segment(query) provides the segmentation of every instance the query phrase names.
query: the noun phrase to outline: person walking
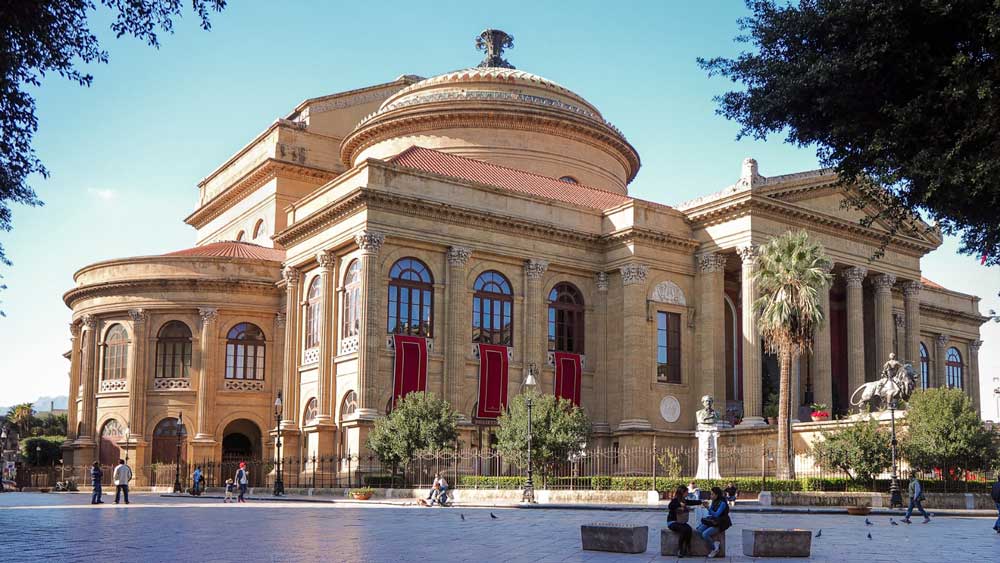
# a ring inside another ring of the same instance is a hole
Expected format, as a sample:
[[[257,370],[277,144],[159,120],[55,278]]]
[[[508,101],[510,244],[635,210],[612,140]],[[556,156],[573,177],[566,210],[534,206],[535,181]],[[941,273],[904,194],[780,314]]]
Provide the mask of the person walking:
[[[238,493],[237,503],[245,503],[245,497],[248,487],[249,479],[245,461],[240,463],[234,479],[238,487],[239,495]]]
[[[123,494],[125,504],[129,504],[129,484],[133,477],[132,471],[123,459],[119,459],[118,464],[113,471],[113,475],[114,483],[116,487],[115,504],[119,504],[120,498]]]
[[[102,497],[102,485],[103,471],[101,470],[99,461],[94,461],[90,470],[92,485],[92,497],[91,504],[103,504]]]
[[[695,481],[692,480],[687,486],[688,494],[688,498],[695,500],[700,500],[700,490],[697,486]]]
[[[991,492],[991,499],[995,502],[996,508],[998,512],[998,517],[993,527],[997,534],[1000,534],[1000,472],[998,472],[997,477],[997,482],[993,486]]]
[[[192,476],[193,483],[192,496],[200,496],[201,492],[202,492],[201,485],[203,479],[203,475],[200,466],[196,466]]]
[[[733,525],[732,524],[729,514],[730,507],[724,496],[722,489],[716,486],[711,488],[711,503],[708,510],[708,515],[703,518],[696,531],[712,546],[712,550],[707,555],[708,558],[713,558],[719,553],[721,546],[721,542],[715,539],[716,535],[723,532]]]
[[[921,504],[925,499],[922,489],[922,485],[917,478],[916,472],[911,472],[908,488],[909,504],[903,522],[909,524],[911,523],[910,516],[916,507],[924,518],[923,523],[930,523],[930,517]]]
[[[668,510],[667,525],[668,529],[679,535],[679,546],[677,554],[678,558],[690,555],[690,547],[692,534],[693,530],[688,523],[690,514],[689,506],[701,505],[701,501],[691,499],[687,497],[688,493],[687,487],[683,486],[678,486],[675,490],[673,497],[667,506]]]

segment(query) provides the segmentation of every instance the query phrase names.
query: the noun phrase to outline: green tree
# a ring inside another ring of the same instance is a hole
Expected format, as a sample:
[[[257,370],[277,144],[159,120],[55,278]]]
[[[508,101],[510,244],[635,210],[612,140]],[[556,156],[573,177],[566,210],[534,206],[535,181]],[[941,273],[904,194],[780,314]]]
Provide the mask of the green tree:
[[[0,135],[0,230],[9,231],[12,227],[11,203],[34,206],[42,204],[28,182],[33,173],[44,178],[50,174],[36,155],[31,143],[39,125],[33,92],[40,88],[44,75],[54,74],[88,87],[94,78],[77,68],[77,64],[107,63],[109,59],[89,25],[89,18],[97,8],[92,0],[43,0],[39,1],[5,1],[0,9]],[[159,47],[159,32],[172,33],[174,18],[183,15],[182,0],[99,0],[116,17],[110,28],[119,37],[132,36],[155,48]],[[225,8],[226,0],[189,0],[203,30],[210,28],[209,13]],[[10,265],[0,244],[0,264]]]
[[[58,463],[62,456],[61,451],[61,445],[65,440],[65,436],[46,436],[44,437],[32,437],[20,441],[21,451],[23,457],[28,465],[52,465]]]
[[[772,239],[759,249],[755,279],[759,295],[753,304],[753,313],[756,317],[760,333],[767,348],[778,356],[780,367],[778,413],[778,444],[777,467],[779,479],[794,479],[794,464],[791,434],[792,399],[790,389],[790,366],[802,353],[811,349],[815,331],[824,321],[825,313],[819,305],[819,292],[828,287],[831,277],[828,272],[830,263],[821,245],[810,240],[805,230],[797,233],[789,232]]]
[[[821,433],[822,440],[812,446],[812,456],[821,468],[832,471],[842,471],[848,474],[851,479],[872,482],[876,476],[891,467],[891,433],[880,425],[873,417],[866,421],[853,423],[835,431]]]
[[[448,402],[437,397],[432,392],[412,393],[405,396],[388,416],[378,419],[368,437],[367,445],[384,465],[392,466],[394,475],[398,466],[405,466],[418,451],[438,451],[451,446],[457,439],[456,421],[457,415]]]
[[[35,412],[33,408],[33,404],[29,402],[16,405],[10,408],[7,415],[7,421],[18,429],[19,436],[25,437],[29,435],[34,423],[34,416]]]
[[[984,426],[969,397],[960,389],[937,388],[915,392],[909,401],[905,420],[906,432],[902,440],[902,449],[911,466],[922,469],[941,468],[946,479],[960,475],[962,470],[990,469],[996,453],[991,434]]]
[[[532,446],[531,451],[533,465],[541,469],[543,477],[549,474],[553,465],[567,460],[572,452],[580,451],[585,444],[590,431],[590,421],[582,409],[566,399],[561,399],[549,394],[540,394],[532,390],[515,396],[498,420],[497,448],[506,461],[522,466],[527,465],[528,437],[528,415],[526,399],[529,395],[532,399]]]
[[[1000,264],[1000,222],[995,211],[1000,207],[1000,120],[1000,7],[995,0],[938,0],[881,2],[866,0],[746,0],[751,15],[739,21],[742,33],[736,40],[749,46],[735,58],[697,59],[702,68],[735,81],[739,87],[716,98],[720,114],[740,124],[739,137],[764,138],[771,134],[785,134],[789,144],[816,147],[821,163],[835,168],[844,182],[861,191],[852,205],[869,213],[866,224],[879,220],[890,225],[892,233],[907,234],[924,227],[912,221],[913,211],[923,211],[938,222],[946,234],[962,234],[962,252],[985,257],[990,264]]]

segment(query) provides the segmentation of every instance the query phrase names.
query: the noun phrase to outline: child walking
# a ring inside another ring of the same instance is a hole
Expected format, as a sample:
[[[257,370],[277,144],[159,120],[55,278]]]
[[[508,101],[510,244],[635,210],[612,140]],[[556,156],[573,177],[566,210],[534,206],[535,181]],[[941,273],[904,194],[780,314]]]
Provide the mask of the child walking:
[[[236,487],[233,479],[230,478],[226,480],[225,487],[225,494],[224,503],[228,503],[236,500],[235,497]]]

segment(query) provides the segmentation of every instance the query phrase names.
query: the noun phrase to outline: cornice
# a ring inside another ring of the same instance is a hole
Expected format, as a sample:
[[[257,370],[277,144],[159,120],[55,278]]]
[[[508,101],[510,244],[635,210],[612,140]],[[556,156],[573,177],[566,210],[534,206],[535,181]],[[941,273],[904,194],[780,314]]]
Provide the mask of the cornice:
[[[697,240],[678,236],[669,233],[636,227],[630,227],[601,237],[602,244],[610,246],[635,242],[645,242],[663,245],[686,251],[694,251],[701,245]]]
[[[96,297],[132,295],[144,293],[156,293],[164,291],[220,292],[246,294],[278,294],[277,282],[233,279],[224,280],[214,279],[182,278],[184,279],[159,279],[133,280],[99,283],[71,289],[63,295],[63,301],[71,309],[81,300]]]
[[[251,170],[229,187],[217,194],[210,200],[201,206],[183,221],[196,228],[200,228],[213,219],[217,217],[247,195],[269,181],[278,177],[316,183],[320,186],[336,177],[337,173],[322,169],[288,162],[269,157]]]
[[[977,327],[989,321],[990,317],[977,314],[959,311],[942,307],[924,302],[921,302],[920,309],[922,315],[926,313],[948,320],[953,320],[956,318],[976,324]]]

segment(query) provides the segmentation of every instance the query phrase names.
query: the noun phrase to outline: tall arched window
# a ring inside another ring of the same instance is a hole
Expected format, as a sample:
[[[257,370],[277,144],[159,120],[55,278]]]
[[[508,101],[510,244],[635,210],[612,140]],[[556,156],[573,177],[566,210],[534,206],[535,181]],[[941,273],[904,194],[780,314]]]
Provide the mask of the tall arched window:
[[[554,351],[584,354],[584,301],[581,292],[572,284],[564,282],[556,285],[549,293],[548,326],[548,349]]]
[[[241,230],[237,233],[235,241],[242,242],[245,237],[245,230]]]
[[[351,390],[346,393],[342,401],[341,408],[340,417],[342,421],[347,417],[356,413],[358,399],[355,391]]]
[[[476,280],[474,286],[473,311],[473,342],[511,346],[513,345],[513,297],[510,283],[503,275],[495,271],[488,271],[481,274]]]
[[[233,327],[227,335],[226,379],[264,380],[265,353],[265,337],[260,328],[250,323],[240,323]]]
[[[361,264],[356,258],[347,267],[344,280],[342,311],[343,320],[341,338],[348,338],[358,336],[360,329],[360,302],[361,280]]]
[[[922,389],[928,389],[930,386],[930,361],[928,349],[924,343],[920,341],[919,345],[920,363],[920,381]]]
[[[306,426],[313,424],[317,418],[318,412],[318,400],[314,397],[307,401],[303,417],[303,425]]]
[[[963,386],[963,371],[964,367],[960,353],[954,346],[947,349],[946,358],[946,371],[947,387],[961,389]]]
[[[117,380],[126,378],[129,349],[129,345],[128,334],[122,324],[114,324],[106,334],[104,344],[104,351],[102,375],[102,380]]]
[[[320,330],[320,320],[321,316],[320,311],[322,287],[321,286],[321,276],[316,275],[311,282],[307,294],[307,300],[305,320],[305,340],[304,345],[305,349],[311,349],[319,346]]]
[[[158,333],[156,352],[156,363],[155,378],[189,378],[192,356],[192,333],[185,323],[176,320],[165,323]]]
[[[263,219],[258,219],[254,226],[253,231],[253,241],[258,239],[265,234],[264,227],[264,223]]]
[[[182,445],[180,452],[180,459],[183,463],[186,458],[186,449],[185,444],[187,436],[186,429],[178,424],[178,418],[168,417],[160,421],[154,429],[153,434],[151,459],[153,463],[174,464],[177,460],[177,445],[179,440]]]
[[[430,272],[424,264],[415,258],[403,258],[395,263],[390,271],[387,332],[393,334],[405,334],[415,336],[432,337],[433,282]]]

